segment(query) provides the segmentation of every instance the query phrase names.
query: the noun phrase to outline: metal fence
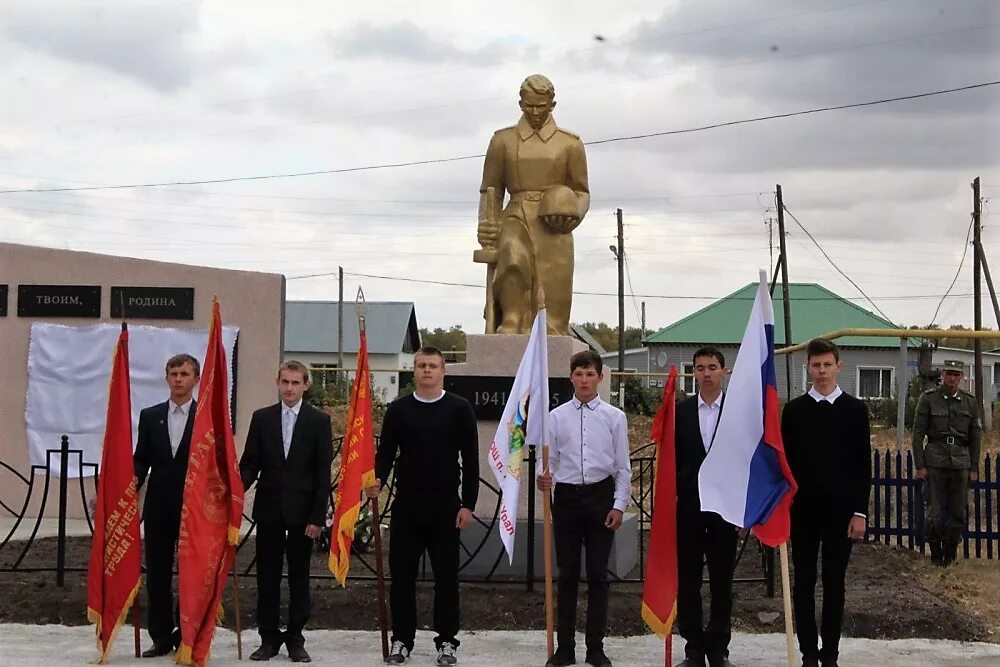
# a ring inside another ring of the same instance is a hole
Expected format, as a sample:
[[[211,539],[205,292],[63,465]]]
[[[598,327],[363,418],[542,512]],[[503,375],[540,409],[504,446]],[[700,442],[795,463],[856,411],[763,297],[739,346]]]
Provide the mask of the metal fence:
[[[0,572],[55,572],[57,585],[63,586],[65,572],[85,572],[87,563],[66,563],[67,501],[70,493],[79,494],[89,532],[94,532],[88,501],[96,494],[98,465],[82,462],[82,450],[70,448],[68,437],[63,435],[60,448],[47,451],[47,465],[33,465],[27,477],[0,460],[0,466],[13,474],[13,483],[22,485],[24,497],[19,508],[0,503],[3,511],[15,519],[10,529],[0,542]],[[631,454],[633,477],[632,503],[637,514],[639,549],[639,563],[625,578],[609,573],[613,582],[641,582],[644,576],[646,547],[652,519],[652,494],[655,483],[655,452],[652,443],[638,447]],[[491,494],[495,499],[491,516],[475,518],[484,529],[482,538],[476,543],[461,542],[459,576],[474,558],[489,558],[492,566],[486,575],[466,580],[521,584],[531,591],[536,581],[533,558],[527,558],[523,576],[501,579],[493,577],[505,553],[501,544],[494,539],[496,554],[485,553],[498,520],[500,508],[500,491],[493,480],[480,477],[480,494]],[[42,523],[51,484],[58,484],[59,507],[55,517],[58,526],[55,564],[43,563],[29,557]],[[773,595],[774,565],[772,550],[760,548],[748,535],[741,541],[738,558],[742,558],[748,546],[754,543],[761,559],[761,576],[738,578],[737,583],[764,582]],[[352,567],[350,579],[372,579],[375,575],[375,565],[369,548],[374,538],[370,534],[357,541],[352,557],[359,567]],[[252,549],[255,524],[249,516],[244,516],[250,527],[237,546],[237,561],[244,576],[254,572],[256,556]],[[384,505],[387,509],[379,521],[390,520],[395,491],[394,476],[390,475]],[[525,461],[527,472],[525,480],[533,480],[535,472],[535,447],[530,447]],[[70,479],[64,474],[73,459],[88,478]],[[14,536],[24,522],[33,522],[29,538],[15,541]],[[535,515],[535,493],[529,493],[526,519],[531,526]],[[534,553],[534,531],[528,529],[525,539],[528,553]],[[334,439],[334,459],[339,458],[343,437]],[[330,489],[331,506],[336,492],[336,479]],[[420,568],[421,578],[428,578],[425,562]],[[27,516],[34,500],[38,507],[33,516]],[[329,573],[312,575],[319,578],[333,578]],[[2,557],[16,551],[17,555],[11,560]],[[320,548],[325,549],[324,541],[319,540]]]
[[[893,451],[873,451],[873,486],[866,540],[924,552],[926,547],[924,536],[925,504],[924,482],[914,477],[913,452],[900,453]],[[962,554],[966,557],[993,559],[1000,556],[1000,477],[996,468],[1000,463],[1000,454],[986,454],[979,480],[970,483],[966,527],[964,532]]]

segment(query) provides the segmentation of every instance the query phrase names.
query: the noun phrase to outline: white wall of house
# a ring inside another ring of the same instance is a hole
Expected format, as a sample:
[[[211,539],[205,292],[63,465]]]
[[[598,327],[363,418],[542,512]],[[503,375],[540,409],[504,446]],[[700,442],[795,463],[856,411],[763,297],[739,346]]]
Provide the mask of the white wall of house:
[[[895,395],[896,375],[900,354],[898,349],[842,348],[840,354],[843,369],[838,378],[839,387],[850,394],[864,398],[880,398]],[[650,371],[668,372],[671,365],[676,365],[679,373],[690,374],[693,370],[692,354],[702,345],[650,345]],[[806,358],[804,351],[792,355],[792,398],[806,392],[810,385],[806,371]],[[776,358],[776,371],[779,397],[788,399],[786,388],[786,356],[782,355]],[[739,346],[717,346],[725,357],[727,367],[732,368],[735,364]],[[906,375],[907,379],[917,372],[917,350],[908,347]],[[678,389],[689,395],[696,391],[693,377],[678,377]]]
[[[373,393],[378,394],[384,401],[390,401],[397,397],[399,392],[399,373],[394,369],[413,369],[413,354],[408,353],[386,354],[370,353],[369,358],[369,364],[373,380]],[[338,360],[337,354],[300,352],[284,352],[284,360],[295,359],[305,364],[311,368],[318,367],[336,367]],[[344,366],[352,370],[346,374],[349,380],[353,382],[354,374],[353,370],[357,364],[357,355],[353,352],[344,352]]]

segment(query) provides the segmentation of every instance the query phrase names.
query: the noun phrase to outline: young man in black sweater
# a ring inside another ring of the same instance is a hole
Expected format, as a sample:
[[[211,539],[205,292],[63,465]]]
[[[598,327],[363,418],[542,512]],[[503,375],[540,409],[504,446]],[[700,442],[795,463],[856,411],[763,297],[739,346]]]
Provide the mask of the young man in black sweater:
[[[391,507],[389,561],[391,578],[390,603],[392,622],[392,647],[386,663],[401,664],[407,660],[413,648],[416,628],[416,580],[420,558],[427,550],[435,578],[434,617],[438,665],[453,665],[457,663],[459,616],[458,565],[459,555],[459,532],[471,524],[478,493],[479,467],[477,422],[471,404],[463,398],[443,390],[445,367],[442,353],[434,347],[424,347],[416,352],[414,363],[416,389],[413,394],[396,399],[389,406],[384,418],[375,466],[376,484],[366,490],[370,497],[375,496],[395,463],[396,497]]]
[[[837,376],[842,368],[837,345],[826,340],[814,339],[807,345],[807,369],[813,384],[808,393],[788,402],[782,413],[781,430],[788,463],[799,488],[791,508],[791,538],[794,573],[793,596],[797,634],[804,667],[836,667],[844,606],[846,572],[853,542],[864,537],[871,484],[871,455],[868,407],[861,401],[843,392],[837,384]],[[814,599],[818,557],[821,544],[823,600],[821,629],[822,651],[818,642]]]

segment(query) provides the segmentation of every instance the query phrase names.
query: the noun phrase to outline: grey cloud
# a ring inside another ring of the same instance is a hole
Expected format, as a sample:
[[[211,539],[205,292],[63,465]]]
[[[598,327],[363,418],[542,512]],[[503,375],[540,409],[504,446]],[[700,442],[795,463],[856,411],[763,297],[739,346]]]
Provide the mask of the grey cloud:
[[[432,36],[412,22],[405,21],[384,25],[361,23],[345,31],[330,36],[329,41],[331,47],[338,56],[350,58],[384,58],[404,61],[408,63],[457,63],[473,65],[484,65],[507,60],[515,56],[530,59],[537,50],[532,46],[523,44],[519,38],[513,38],[494,40],[478,48],[463,49],[445,40]]]
[[[894,0],[852,6],[836,11],[817,11],[828,7],[784,0],[764,3],[743,1],[683,3],[655,21],[639,23],[629,36],[633,61],[643,63],[644,72],[661,67],[682,69],[693,65],[696,75],[709,80],[722,96],[748,95],[768,104],[859,101],[995,79],[995,64],[1000,45],[1000,7],[990,0],[911,3]],[[956,102],[921,108],[919,113],[977,111],[976,106]],[[790,17],[783,20],[761,21],[761,16]],[[693,27],[730,26],[695,31]],[[870,113],[885,113],[881,106]]]
[[[53,13],[47,5],[37,4],[34,9],[9,10],[5,31],[9,38],[27,48],[71,63],[95,65],[129,78],[162,92],[171,92],[187,86],[191,82],[196,64],[194,56],[186,40],[197,28],[197,4],[189,2],[178,2],[157,7],[115,3],[114,7],[65,5]]]

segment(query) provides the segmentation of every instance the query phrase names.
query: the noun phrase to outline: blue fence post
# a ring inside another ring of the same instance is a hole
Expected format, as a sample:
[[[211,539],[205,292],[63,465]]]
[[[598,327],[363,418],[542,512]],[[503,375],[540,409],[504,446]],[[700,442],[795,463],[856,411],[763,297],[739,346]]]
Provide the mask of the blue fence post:
[[[906,483],[907,495],[908,549],[913,550],[915,545],[914,504],[914,492],[913,465],[912,452],[908,451],[906,454]]]
[[[888,546],[891,542],[891,473],[892,475],[890,452],[886,450],[884,460],[884,464],[885,478],[883,486],[884,490],[884,510],[885,514],[884,521],[884,543]]]
[[[987,455],[984,462],[985,502],[985,513],[987,537],[986,545],[987,549],[987,559],[993,560],[993,542],[999,536],[994,530],[992,504],[993,488],[991,472],[991,457]]]
[[[896,452],[896,478],[892,481],[896,491],[896,546],[899,547],[903,546],[903,454]]]
[[[881,477],[881,471],[880,467],[881,459],[880,454],[877,450],[873,452],[873,498],[874,504],[873,509],[874,523],[872,533],[872,540],[878,543],[881,523],[881,497],[880,493]]]

